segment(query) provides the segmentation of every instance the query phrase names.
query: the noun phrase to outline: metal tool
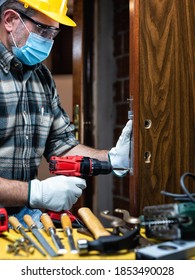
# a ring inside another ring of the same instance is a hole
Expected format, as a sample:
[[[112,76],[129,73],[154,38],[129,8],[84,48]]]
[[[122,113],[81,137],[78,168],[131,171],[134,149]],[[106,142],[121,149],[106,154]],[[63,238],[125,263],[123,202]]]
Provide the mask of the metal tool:
[[[110,224],[113,229],[113,233],[116,234],[120,234],[121,231],[125,232],[122,230],[127,227],[126,226],[126,225],[124,220],[118,217],[111,215],[110,215],[108,210],[103,210],[105,211],[101,211],[100,214],[101,216],[110,221]]]
[[[178,239],[193,240],[195,235],[195,194],[189,192],[184,184],[184,181],[187,176],[195,180],[195,175],[191,173],[184,173],[181,177],[180,182],[182,189],[185,194],[175,194],[163,191],[161,193],[172,198],[178,202],[176,203],[163,204],[159,205],[145,206],[143,210],[143,215],[137,218],[131,217],[127,210],[121,209],[115,209],[115,212],[122,213],[124,221],[129,225],[136,227],[141,227],[145,228],[145,233],[147,238],[151,238],[159,240],[176,240]]]
[[[20,254],[20,250],[21,251],[25,252],[26,255],[32,254],[33,253],[35,248],[34,247],[28,240],[23,237],[19,238],[13,234],[7,231],[5,231],[1,233],[1,237],[3,237],[12,242],[12,243],[7,245],[7,252],[10,253],[14,253],[12,254],[16,255]]]
[[[78,251],[75,245],[74,238],[73,240],[72,228],[72,224],[70,218],[67,213],[63,213],[61,216],[61,221],[62,227],[64,231],[64,232],[68,238],[69,243],[72,255],[73,254],[79,253],[78,252]]]
[[[30,244],[36,248],[43,256],[46,256],[45,252],[31,239],[25,231],[23,226],[20,223],[16,217],[12,216],[10,216],[9,219],[8,218],[10,224],[12,225],[16,232],[21,233],[24,238],[28,240]]]
[[[18,239],[12,244],[8,244],[7,246],[7,250],[5,250],[9,253],[13,253],[15,255],[20,255],[21,253],[21,251],[25,253],[26,256],[30,255],[28,254],[33,254],[34,252],[35,247],[33,245],[29,244],[29,243],[26,239],[22,238],[23,239]]]
[[[90,230],[85,227],[81,228],[78,228],[77,231],[79,233],[90,237],[94,239],[94,238],[93,234],[89,231]]]
[[[171,204],[159,205],[148,206],[143,209],[143,216],[140,217],[141,221],[141,226],[145,228],[146,236],[149,238],[154,238],[162,240],[188,239],[194,238],[195,232],[195,204],[190,202],[183,203],[175,203]]]
[[[108,161],[100,161],[97,159],[81,156],[72,156],[58,157],[54,156],[50,158],[49,167],[50,173],[60,175],[81,177],[85,178],[89,176],[96,176],[100,174],[108,174],[112,172],[114,170],[128,170],[130,169],[122,168],[113,168],[110,162]]]
[[[96,239],[97,240],[91,241],[90,241],[83,239],[78,240],[77,244],[78,246],[80,256],[81,255],[88,254],[90,250],[91,251],[97,251],[104,254],[108,254],[113,253],[125,251],[126,252],[130,250],[128,249],[135,248],[139,243],[139,229],[133,229],[132,231],[128,231],[122,235],[116,236],[107,231],[99,220],[92,212],[89,208],[83,207],[78,210],[79,215],[82,219],[86,225],[93,234]]]
[[[40,232],[38,229],[37,225],[34,222],[31,216],[29,215],[24,215],[24,220],[25,222],[28,226],[30,230],[39,242],[51,257],[55,257],[58,256],[58,255],[49,244],[42,234]]]
[[[136,257],[137,260],[171,260],[169,259],[180,260],[189,259],[190,257],[195,256],[195,241],[177,240],[173,240],[175,241],[169,241],[149,246],[145,247],[146,248],[135,249]]]
[[[163,191],[161,193],[172,198],[178,202],[176,203],[161,205],[146,206],[143,210],[143,216],[140,217],[141,221],[141,225],[145,227],[146,236],[154,238],[161,240],[174,240],[178,239],[193,240],[195,235],[195,194],[189,192],[186,187],[184,183],[185,178],[189,177],[195,181],[195,174],[187,172],[182,175],[180,179],[180,184],[184,193],[185,194],[175,194]]]
[[[115,208],[117,209],[113,210],[117,213],[121,213],[123,216],[123,220],[125,221],[126,225],[131,226],[129,227],[134,226],[139,226],[141,222],[140,219],[141,218],[131,216],[129,212],[130,211],[128,211],[124,209]]]
[[[157,205],[148,206],[144,207],[143,211],[143,215],[138,218],[130,216],[126,210],[120,209],[115,209],[115,212],[123,214],[123,218],[127,225],[135,227],[141,227],[145,229],[145,234],[147,238],[153,238],[159,240],[164,240],[164,241],[180,239],[193,239],[195,232],[195,204],[191,202],[187,202],[183,203],[177,203]]]
[[[43,213],[40,219],[48,235],[51,236],[53,242],[56,248],[59,255],[63,255],[68,252],[67,251],[61,241],[61,239],[56,233],[56,229],[53,223],[53,222],[50,217],[47,213]]]

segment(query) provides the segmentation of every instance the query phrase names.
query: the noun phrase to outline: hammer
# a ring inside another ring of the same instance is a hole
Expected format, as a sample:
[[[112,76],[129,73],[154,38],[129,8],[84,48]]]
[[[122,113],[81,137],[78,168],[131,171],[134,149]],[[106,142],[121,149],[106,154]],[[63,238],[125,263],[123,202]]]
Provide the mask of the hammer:
[[[95,240],[94,241],[90,241],[83,239],[79,239],[77,242],[77,246],[79,251],[79,255],[83,255],[87,254],[91,251],[97,251],[103,254],[110,254],[119,252],[123,250],[128,251],[129,251],[129,249],[135,248],[139,243],[139,229],[134,229],[125,233],[122,235],[117,236],[112,234],[106,230],[98,218],[94,215],[90,209],[86,207],[83,207],[78,210],[79,217],[80,216],[85,224],[93,234],[95,238]]]

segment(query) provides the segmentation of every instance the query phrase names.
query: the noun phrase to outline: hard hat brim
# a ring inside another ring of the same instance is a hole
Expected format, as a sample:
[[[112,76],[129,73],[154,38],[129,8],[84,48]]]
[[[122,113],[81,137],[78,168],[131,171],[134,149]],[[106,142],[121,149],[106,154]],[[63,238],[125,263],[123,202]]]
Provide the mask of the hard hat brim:
[[[55,13],[42,11],[42,13],[56,21],[64,25],[75,27],[76,25],[76,24],[72,19],[67,16],[61,15],[56,15]]]

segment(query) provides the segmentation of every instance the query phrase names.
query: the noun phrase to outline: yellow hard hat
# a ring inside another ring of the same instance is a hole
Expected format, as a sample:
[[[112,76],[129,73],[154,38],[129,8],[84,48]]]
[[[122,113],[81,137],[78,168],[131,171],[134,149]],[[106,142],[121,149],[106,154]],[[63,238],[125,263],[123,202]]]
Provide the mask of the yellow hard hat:
[[[64,25],[73,26],[73,27],[76,26],[76,23],[66,15],[68,8],[67,9],[67,4],[68,0],[23,0],[17,0],[20,2],[24,3],[24,7],[28,8],[29,7],[30,7],[42,13],[56,21]]]

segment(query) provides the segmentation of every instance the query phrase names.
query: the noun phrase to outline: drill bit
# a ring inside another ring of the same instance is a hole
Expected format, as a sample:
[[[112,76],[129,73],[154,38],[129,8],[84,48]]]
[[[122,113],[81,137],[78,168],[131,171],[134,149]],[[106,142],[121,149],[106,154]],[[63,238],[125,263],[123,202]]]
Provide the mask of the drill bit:
[[[114,167],[113,170],[122,171],[126,171],[124,170],[129,171],[130,171],[130,168],[124,168],[118,167]]]

